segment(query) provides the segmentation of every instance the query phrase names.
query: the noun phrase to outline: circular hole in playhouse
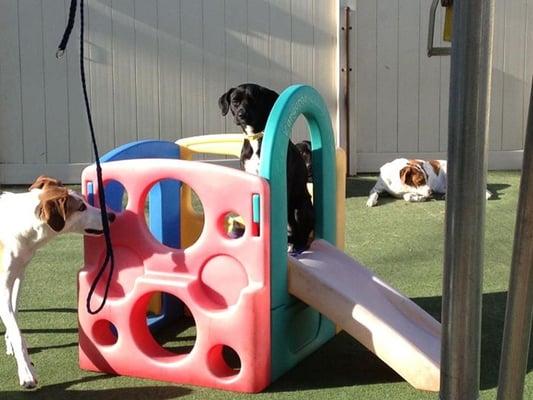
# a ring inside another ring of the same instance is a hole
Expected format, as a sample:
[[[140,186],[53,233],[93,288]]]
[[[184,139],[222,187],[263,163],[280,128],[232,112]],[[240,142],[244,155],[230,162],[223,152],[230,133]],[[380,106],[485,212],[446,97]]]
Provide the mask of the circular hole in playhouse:
[[[211,372],[216,376],[220,378],[229,378],[237,375],[241,369],[241,361],[237,352],[232,348],[230,346],[219,344],[210,349],[208,353],[208,366]]]
[[[191,191],[191,206],[194,211],[199,214],[203,214],[204,213],[202,204],[199,197],[198,196],[195,191],[191,189],[189,185],[184,184],[184,188],[186,189],[190,189]]]
[[[191,312],[185,304],[174,295],[164,292],[161,293],[157,292],[150,295],[146,310],[146,322],[150,333],[155,341],[169,356],[182,355],[188,355],[192,350],[196,341],[196,322]]]
[[[183,184],[182,191],[182,197],[183,205],[182,212],[184,216],[182,222],[183,248],[187,248],[196,242],[201,234],[204,226],[204,209],[201,200],[195,191],[187,184]]]
[[[201,306],[215,310],[220,310],[231,306],[237,303],[241,293],[249,284],[248,274],[245,268],[238,260],[231,256],[227,255],[218,255],[207,260],[201,269],[199,283],[194,291],[198,302]]]
[[[115,344],[118,340],[118,332],[114,324],[107,320],[99,320],[92,326],[92,332],[95,342],[100,345],[106,346],[110,346]]]
[[[105,183],[105,195],[107,206],[111,209],[116,212],[122,212],[126,207],[128,203],[128,194],[123,185],[119,181],[111,180]]]
[[[234,212],[229,212],[223,216],[222,221],[222,227],[223,231],[228,238],[232,239],[236,239],[241,237],[244,235],[246,228],[243,217],[238,214]]]
[[[145,200],[144,210],[146,223],[150,231],[156,240],[169,247],[183,249],[189,247],[196,242],[203,229],[204,220],[202,204],[194,191],[180,181],[172,179],[165,179],[157,182],[152,186]]]

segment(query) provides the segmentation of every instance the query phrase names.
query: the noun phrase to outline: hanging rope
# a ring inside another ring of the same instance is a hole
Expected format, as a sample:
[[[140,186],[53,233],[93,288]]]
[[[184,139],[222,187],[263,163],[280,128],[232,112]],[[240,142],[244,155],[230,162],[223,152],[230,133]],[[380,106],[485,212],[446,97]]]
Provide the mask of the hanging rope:
[[[96,314],[102,310],[106,303],[114,269],[114,257],[108,218],[106,208],[105,194],[102,177],[102,173],[92,117],[89,100],[87,92],[84,59],[84,0],[80,0],[80,73],[86,112],[90,130],[91,138],[96,165],[98,193],[101,214],[102,224],[106,247],[105,258],[91,286],[87,297],[86,306],[89,314]],[[74,25],[76,15],[77,1],[71,0],[68,21],[66,28],[56,53],[58,59],[62,57],[64,53]],[[105,287],[102,301],[99,307],[93,311],[91,308],[91,300],[96,288],[108,265],[109,265],[109,273]]]

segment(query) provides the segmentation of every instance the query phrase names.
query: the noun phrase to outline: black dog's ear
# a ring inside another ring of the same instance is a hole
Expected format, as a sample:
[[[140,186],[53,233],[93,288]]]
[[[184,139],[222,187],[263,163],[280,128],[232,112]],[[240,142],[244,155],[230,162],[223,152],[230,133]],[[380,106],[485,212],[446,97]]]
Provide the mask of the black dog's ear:
[[[231,94],[235,89],[236,88],[231,88],[219,98],[218,103],[218,105],[221,111],[223,116],[224,116],[228,113],[230,104],[230,98]]]
[[[260,87],[260,91],[262,92],[262,97],[266,100],[267,104],[269,110],[271,110],[274,105],[274,104],[279,96],[276,92],[272,90],[265,87]]]

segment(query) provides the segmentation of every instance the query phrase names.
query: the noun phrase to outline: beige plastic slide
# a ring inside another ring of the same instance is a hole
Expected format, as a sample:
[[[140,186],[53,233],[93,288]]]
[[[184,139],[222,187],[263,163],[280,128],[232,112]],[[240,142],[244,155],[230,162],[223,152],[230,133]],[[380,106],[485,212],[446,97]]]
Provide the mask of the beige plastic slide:
[[[438,391],[440,382],[440,360],[441,328],[440,323],[409,299],[386,284],[353,259],[324,240],[316,240],[309,250],[295,258],[289,257],[288,279],[290,293],[302,300],[329,318],[379,357],[415,388],[430,391]]]

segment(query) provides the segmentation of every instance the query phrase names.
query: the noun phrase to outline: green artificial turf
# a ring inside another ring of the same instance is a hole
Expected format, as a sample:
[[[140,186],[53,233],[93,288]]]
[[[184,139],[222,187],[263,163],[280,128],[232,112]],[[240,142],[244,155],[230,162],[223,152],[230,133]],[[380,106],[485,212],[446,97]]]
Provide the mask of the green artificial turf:
[[[18,319],[39,375],[39,389],[28,392],[19,389],[14,359],[0,351],[0,399],[200,399],[354,399],[377,400],[438,399],[438,394],[421,392],[412,388],[390,369],[343,332],[271,385],[265,392],[253,396],[203,388],[87,372],[79,369],[77,363],[76,274],[82,262],[81,237],[71,235],[60,237],[39,251],[28,268],[22,292]],[[383,197],[378,206],[370,209],[365,207],[366,198],[376,176],[349,178],[347,185],[347,208],[346,251],[390,284],[413,299],[436,318],[440,318],[442,279],[443,238],[445,201],[437,200],[415,204]],[[513,237],[519,180],[519,172],[490,172],[489,189],[496,194],[487,204],[486,225],[481,372],[481,399],[494,399],[497,382],[500,348]],[[170,349],[190,349],[194,329],[190,328],[176,338],[173,332],[163,332],[159,338]],[[533,398],[533,375],[530,371],[526,379],[525,398]],[[533,368],[533,359],[531,351],[528,372]],[[4,332],[0,323],[0,334]]]

